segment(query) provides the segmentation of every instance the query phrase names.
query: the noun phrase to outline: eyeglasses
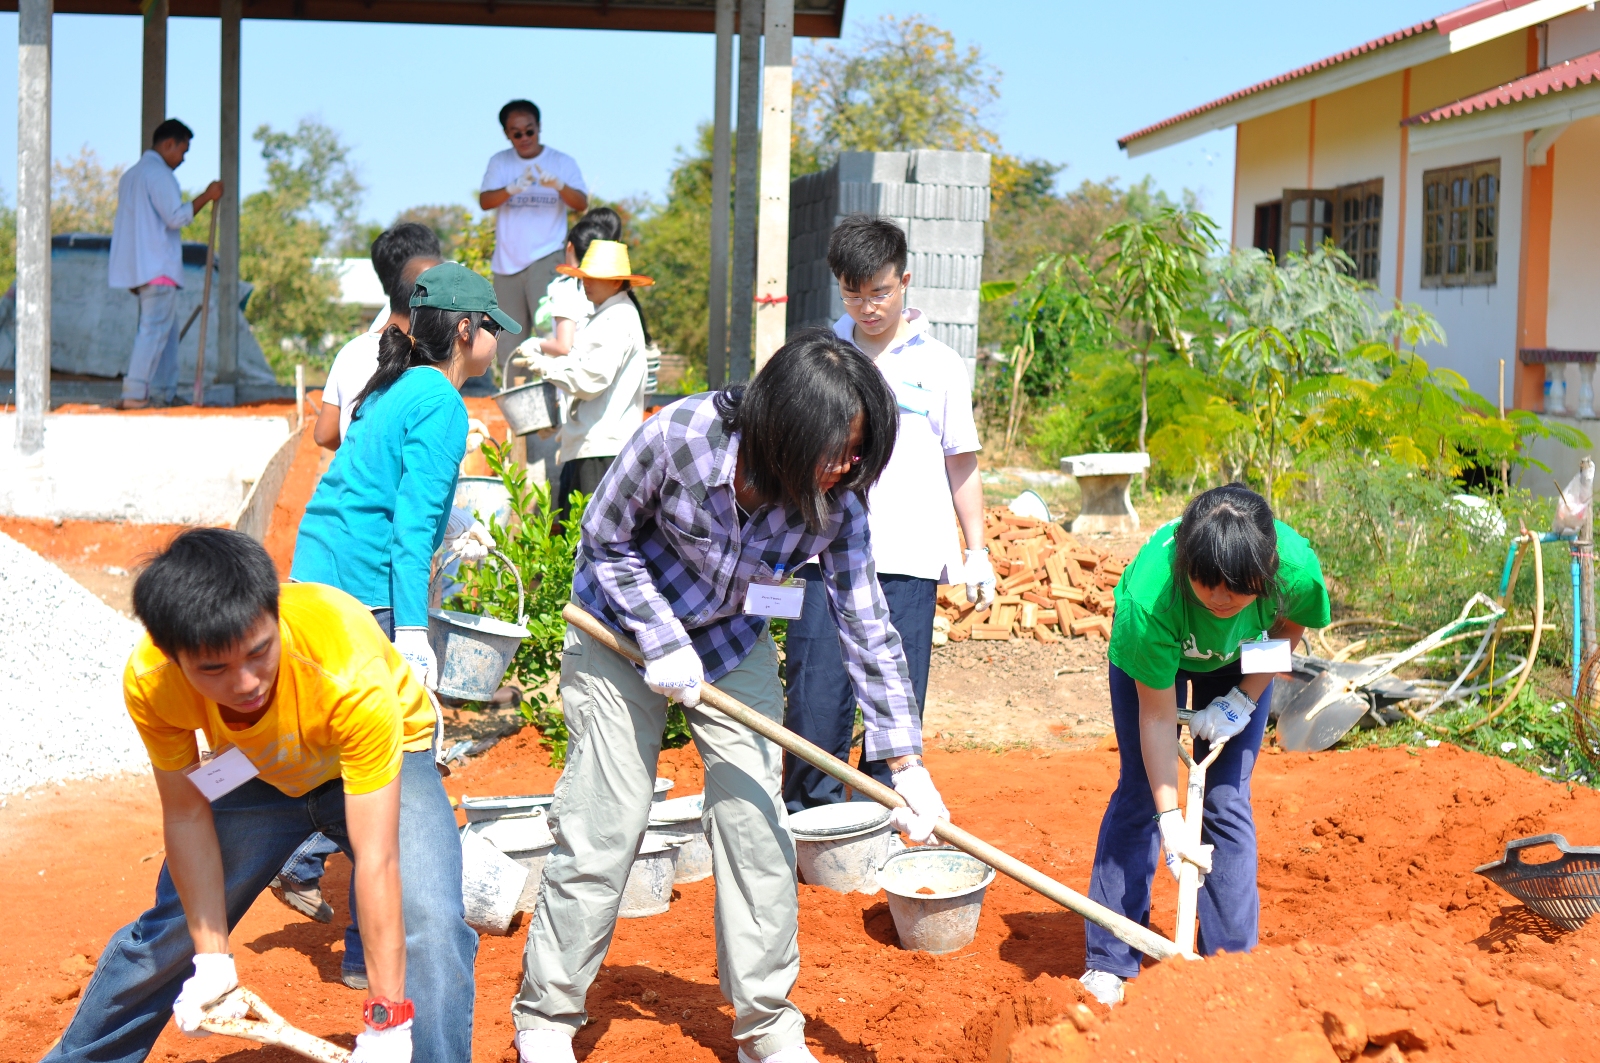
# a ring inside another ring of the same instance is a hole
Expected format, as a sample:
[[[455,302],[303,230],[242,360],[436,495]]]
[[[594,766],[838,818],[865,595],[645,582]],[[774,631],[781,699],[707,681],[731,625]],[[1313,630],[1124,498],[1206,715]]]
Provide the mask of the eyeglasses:
[[[513,140],[532,139],[537,139],[539,135],[539,130],[535,129],[526,131],[520,130],[512,130],[507,133],[508,137]]]
[[[824,466],[824,471],[829,474],[837,474],[842,475],[849,472],[863,460],[860,454],[855,454],[850,456],[847,462],[841,462],[829,463]]]
[[[898,287],[889,292],[879,295],[861,297],[857,296],[841,296],[841,300],[844,306],[854,308],[869,303],[874,306],[880,306],[902,291],[904,287]]]

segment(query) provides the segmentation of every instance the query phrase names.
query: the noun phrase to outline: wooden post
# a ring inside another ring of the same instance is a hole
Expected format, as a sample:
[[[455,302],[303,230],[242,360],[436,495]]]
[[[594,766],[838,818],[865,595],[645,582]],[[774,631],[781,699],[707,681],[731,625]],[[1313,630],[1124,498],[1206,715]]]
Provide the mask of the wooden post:
[[[17,410],[16,447],[24,458],[39,453],[44,445],[44,417],[50,406],[51,324],[51,240],[50,225],[52,36],[53,0],[19,0],[19,37],[15,317],[16,341],[14,400]]]
[[[165,118],[169,0],[143,0],[140,6],[143,17],[142,83],[140,142],[137,155],[152,147],[151,138],[155,129]]]
[[[217,295],[218,321],[216,384],[225,386],[236,384],[238,373],[238,316],[240,280],[240,84],[242,0],[220,0],[220,179],[223,185],[222,198],[211,208],[218,212],[218,260]]]
[[[708,280],[708,330],[707,381],[715,390],[725,383],[727,374],[728,330],[729,201],[731,182],[731,115],[734,0],[717,0],[715,23],[716,34],[712,182],[710,227],[710,274]]]
[[[766,0],[759,222],[756,275],[754,365],[756,373],[784,342],[786,334],[789,239],[790,144],[791,133],[793,0]]]

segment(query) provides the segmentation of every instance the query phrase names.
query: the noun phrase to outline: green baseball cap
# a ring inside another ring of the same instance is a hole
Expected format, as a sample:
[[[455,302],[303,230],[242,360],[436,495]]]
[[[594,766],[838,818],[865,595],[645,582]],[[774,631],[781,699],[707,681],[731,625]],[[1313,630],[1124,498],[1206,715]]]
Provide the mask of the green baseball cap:
[[[522,329],[518,322],[500,309],[491,283],[479,274],[456,262],[444,262],[425,271],[417,277],[409,307],[431,307],[453,311],[486,313],[504,329],[513,334],[520,334]]]

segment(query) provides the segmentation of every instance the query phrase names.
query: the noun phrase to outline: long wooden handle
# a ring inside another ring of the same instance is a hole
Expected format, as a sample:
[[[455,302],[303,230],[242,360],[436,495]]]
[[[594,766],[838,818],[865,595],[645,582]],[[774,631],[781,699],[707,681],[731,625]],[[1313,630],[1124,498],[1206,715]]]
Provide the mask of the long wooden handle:
[[[351,1052],[290,1025],[254,993],[247,988],[239,987],[232,992],[249,1005],[250,1012],[258,1018],[207,1018],[199,1025],[206,1031],[286,1048],[319,1063],[348,1063]]]
[[[193,389],[192,403],[196,408],[204,405],[204,385],[203,381],[210,294],[212,287],[213,264],[217,225],[217,203],[212,202],[202,298],[200,306],[200,330],[197,342],[197,363]],[[225,323],[219,313],[219,334]]]
[[[935,825],[934,832],[939,839],[971,855],[1000,872],[1112,933],[1120,940],[1154,959],[1162,960],[1185,955],[1172,941],[1076,892],[1030,866],[960,828],[942,820]],[[899,794],[708,683],[701,684],[701,701],[744,725],[795,756],[890,809],[906,804]],[[569,603],[563,610],[563,619],[586,635],[636,663],[645,663],[642,655],[633,641],[619,635],[576,604]]]

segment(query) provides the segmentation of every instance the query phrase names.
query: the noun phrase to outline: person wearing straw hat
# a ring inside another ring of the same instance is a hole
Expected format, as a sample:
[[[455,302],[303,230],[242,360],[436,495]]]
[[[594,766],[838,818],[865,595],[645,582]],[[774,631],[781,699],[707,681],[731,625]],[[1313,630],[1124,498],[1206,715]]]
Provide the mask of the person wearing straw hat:
[[[576,336],[570,353],[563,356],[545,355],[527,347],[518,360],[531,371],[573,397],[566,421],[561,425],[557,505],[564,519],[571,492],[593,493],[623,446],[643,421],[649,335],[633,288],[653,285],[652,278],[633,273],[626,243],[612,240],[592,240],[577,267],[563,264],[556,267],[559,273],[579,279],[594,310]]]

